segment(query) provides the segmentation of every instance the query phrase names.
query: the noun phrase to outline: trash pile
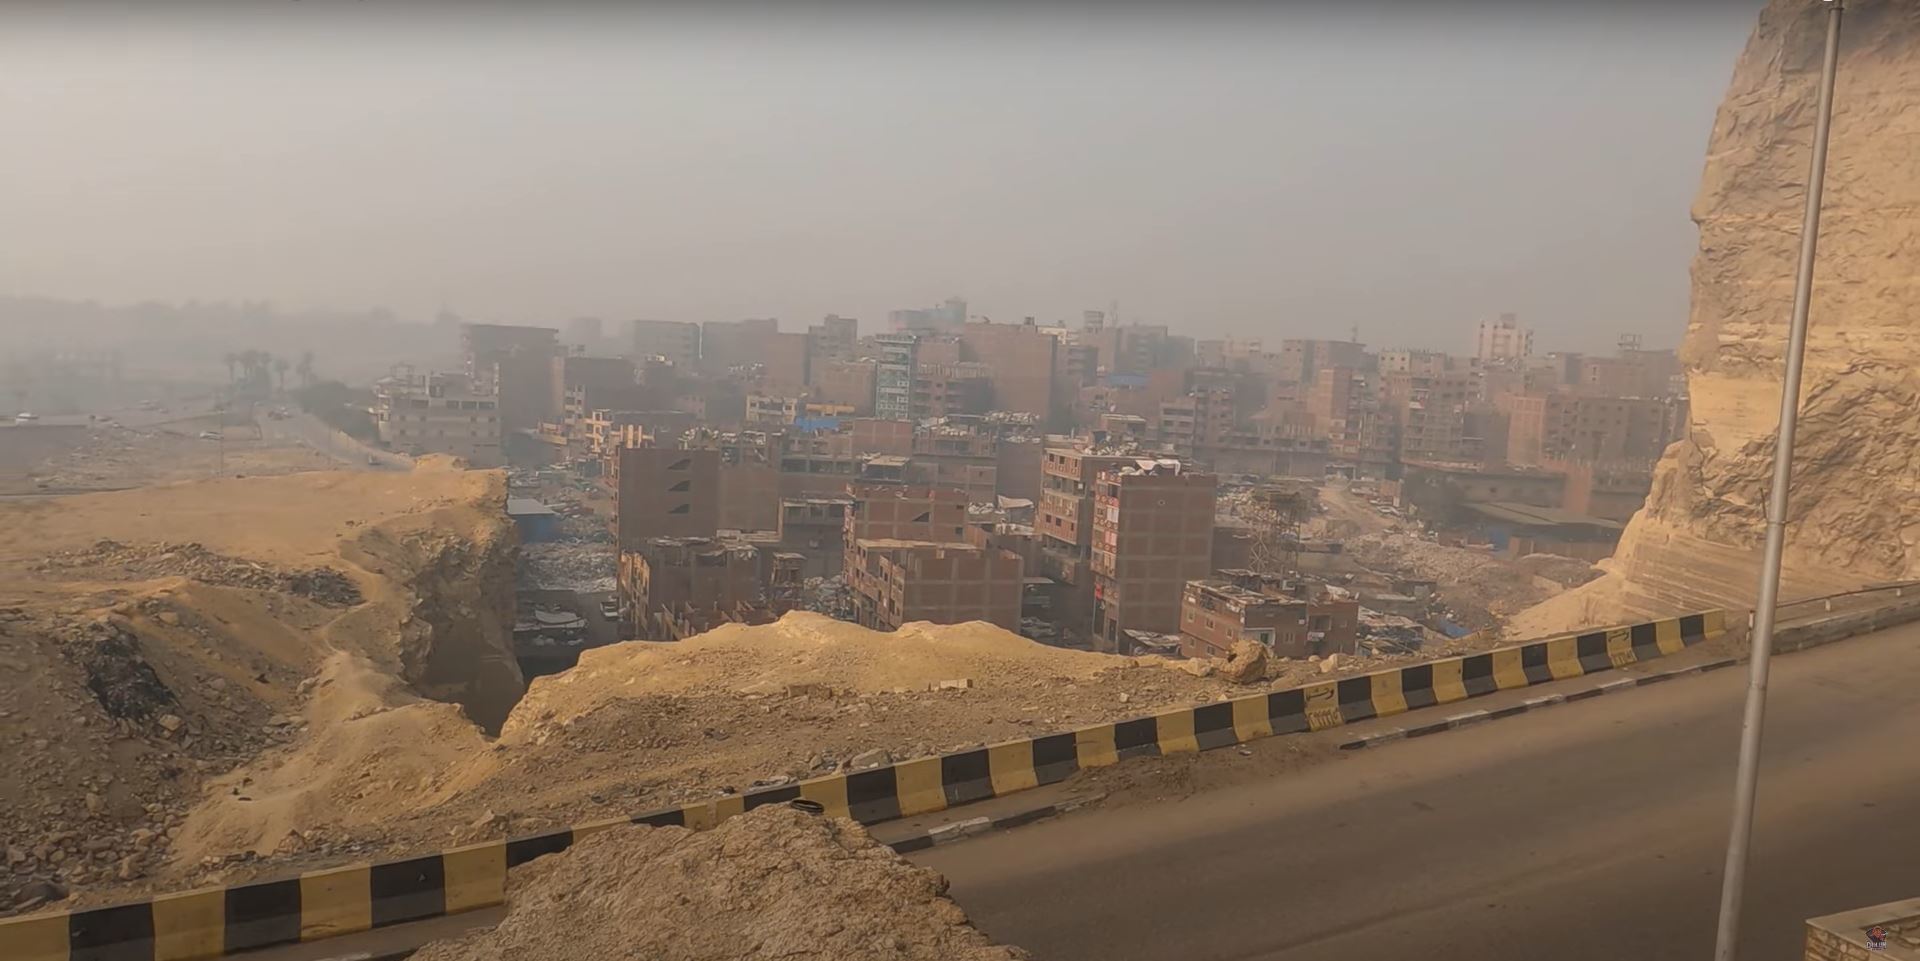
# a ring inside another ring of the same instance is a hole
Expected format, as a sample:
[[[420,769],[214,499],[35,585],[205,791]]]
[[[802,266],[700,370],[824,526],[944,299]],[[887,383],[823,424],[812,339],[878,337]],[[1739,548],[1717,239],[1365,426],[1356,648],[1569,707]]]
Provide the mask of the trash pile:
[[[878,842],[852,821],[813,815],[788,805],[769,805],[730,819],[704,833],[677,827],[621,827],[592,835],[561,854],[544,857],[511,872],[508,912],[496,927],[463,939],[431,943],[414,955],[415,961],[502,961],[526,958],[567,958],[576,961],[705,961],[716,958],[777,961],[1015,961],[1029,957],[1019,949],[997,945],[970,925],[964,911],[946,896],[947,882],[938,872],[913,865]]]
[[[589,593],[608,593],[617,589],[617,549],[610,543],[585,543],[544,542],[522,544],[519,549],[516,575],[519,588],[535,590],[565,590]]]
[[[803,587],[803,599],[800,609],[845,621],[853,620],[852,593],[843,576],[837,575],[828,578],[812,577],[805,579]]]
[[[345,573],[328,567],[282,570],[268,565],[216,553],[197,543],[124,544],[103,538],[84,550],[54,552],[29,568],[37,572],[73,572],[103,579],[141,579],[178,576],[214,585],[293,594],[330,607],[352,607],[363,600],[359,587]]]

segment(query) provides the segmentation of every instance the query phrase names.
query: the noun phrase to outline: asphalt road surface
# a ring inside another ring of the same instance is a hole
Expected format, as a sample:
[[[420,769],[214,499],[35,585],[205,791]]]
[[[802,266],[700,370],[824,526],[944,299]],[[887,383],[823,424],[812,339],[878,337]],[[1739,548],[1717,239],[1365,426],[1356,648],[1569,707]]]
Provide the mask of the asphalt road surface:
[[[1345,754],[1338,760],[1269,779],[1174,800],[1097,809],[913,856],[950,877],[954,896],[986,932],[1048,961],[1326,961],[1371,958],[1592,961],[1711,957],[1746,669],[1744,665],[1452,732]],[[1799,959],[1804,919],[1920,894],[1920,628],[1909,626],[1775,659],[1740,959]]]

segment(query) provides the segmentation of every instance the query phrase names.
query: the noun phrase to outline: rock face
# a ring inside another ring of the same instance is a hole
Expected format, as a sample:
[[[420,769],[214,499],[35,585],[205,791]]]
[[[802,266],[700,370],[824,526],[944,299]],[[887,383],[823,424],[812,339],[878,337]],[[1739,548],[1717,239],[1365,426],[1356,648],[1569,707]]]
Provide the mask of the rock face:
[[[1750,604],[1756,585],[1826,23],[1821,3],[1772,0],[1761,14],[1716,117],[1693,217],[1700,229],[1689,326],[1680,352],[1688,372],[1693,421],[1691,438],[1670,448],[1657,470],[1647,504],[1629,527],[1612,563],[1613,574],[1581,592],[1591,601],[1579,612],[1560,604],[1562,619],[1671,611],[1678,608]],[[1909,0],[1850,0],[1845,16],[1797,442],[1783,599],[1920,573],[1920,287],[1920,4]]]

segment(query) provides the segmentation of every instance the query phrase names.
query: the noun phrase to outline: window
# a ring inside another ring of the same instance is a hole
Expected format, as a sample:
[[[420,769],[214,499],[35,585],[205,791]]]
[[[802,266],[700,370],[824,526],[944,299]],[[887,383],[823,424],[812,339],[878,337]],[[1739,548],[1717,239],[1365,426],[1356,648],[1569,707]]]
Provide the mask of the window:
[[[668,511],[669,514],[678,515],[685,515],[690,513],[690,504],[681,504]]]
[[[690,480],[682,480],[669,488],[668,492],[686,492],[690,490]]]
[[[930,521],[930,512],[923,512],[914,518],[914,522],[918,523]]]
[[[670,471],[684,471],[690,469],[690,458],[683,458],[670,465],[667,469]]]

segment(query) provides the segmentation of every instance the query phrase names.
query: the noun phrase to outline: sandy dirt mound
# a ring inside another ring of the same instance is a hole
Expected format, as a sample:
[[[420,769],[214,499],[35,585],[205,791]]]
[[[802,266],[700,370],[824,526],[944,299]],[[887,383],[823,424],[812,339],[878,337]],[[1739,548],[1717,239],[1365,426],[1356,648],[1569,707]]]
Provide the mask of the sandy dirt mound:
[[[1023,950],[996,945],[969,924],[963,909],[946,897],[947,882],[939,873],[907,863],[851,821],[810,816],[783,805],[753,810],[702,834],[675,827],[618,829],[594,835],[563,854],[541,859],[517,870],[511,876],[508,915],[491,931],[460,940],[430,944],[414,956],[419,961],[500,961],[558,957],[581,961],[716,961],[730,958],[757,961],[1012,961],[1029,957]]]
[[[337,743],[311,734],[304,709],[318,708],[327,727],[338,717],[431,714],[434,723],[392,731],[395,750],[448,762],[439,745],[480,753],[485,743],[460,706],[420,701],[425,693],[480,708],[498,700],[496,724],[518,697],[520,681],[504,643],[511,612],[511,526],[503,516],[504,478],[499,474],[426,471],[414,474],[310,473],[268,478],[227,479],[0,505],[0,802],[1,912],[27,910],[73,891],[137,893],[140,885],[199,858],[288,843],[286,825],[305,811],[262,820],[280,832],[240,847],[196,845],[188,811],[211,789],[244,804],[251,764]],[[488,639],[486,621],[498,618],[491,636],[505,660],[501,679],[482,692],[471,654]],[[315,687],[315,675],[337,660],[361,667],[319,675],[354,693],[349,708],[330,708]],[[454,677],[448,659],[468,663],[467,684]],[[493,595],[504,592],[503,612],[488,611]]]

